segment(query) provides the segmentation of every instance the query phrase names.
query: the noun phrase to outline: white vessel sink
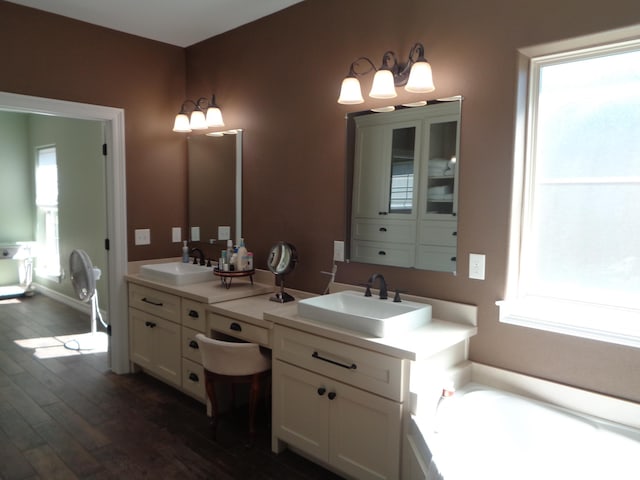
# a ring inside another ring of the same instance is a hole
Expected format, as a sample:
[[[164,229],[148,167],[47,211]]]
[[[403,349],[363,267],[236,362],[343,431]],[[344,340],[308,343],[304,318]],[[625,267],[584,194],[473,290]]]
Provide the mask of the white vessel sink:
[[[430,322],[432,317],[432,310],[431,305],[407,301],[396,303],[390,298],[386,300],[379,299],[377,295],[366,298],[362,292],[348,291],[335,293],[306,299],[298,301],[298,314],[302,316],[316,321],[341,327],[360,332],[375,337],[384,337],[391,334],[400,333],[412,330]]]
[[[213,280],[213,268],[189,263],[173,262],[169,263],[164,263],[143,265],[140,269],[139,273],[141,277],[151,280],[167,284],[180,286]]]

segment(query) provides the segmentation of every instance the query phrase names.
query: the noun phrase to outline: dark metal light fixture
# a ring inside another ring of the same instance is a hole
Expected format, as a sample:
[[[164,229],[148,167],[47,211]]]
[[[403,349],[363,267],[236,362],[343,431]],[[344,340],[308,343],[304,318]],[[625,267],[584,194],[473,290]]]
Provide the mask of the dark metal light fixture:
[[[427,93],[435,90],[431,67],[424,55],[424,47],[421,43],[417,43],[411,48],[407,63],[401,63],[393,51],[384,52],[381,68],[376,68],[372,61],[366,57],[358,57],[350,66],[348,75],[343,79],[338,104],[358,104],[364,102],[361,91],[360,83],[357,77],[367,74],[372,71],[376,71],[369,96],[373,98],[387,99],[397,97],[395,87],[404,85],[407,91],[413,93]],[[359,61],[368,64],[364,71],[358,72],[355,70],[359,65]]]
[[[215,101],[215,95],[212,95],[210,103],[204,96],[195,101],[188,99],[184,101],[179,112],[175,118],[173,132],[183,132],[187,133],[193,130],[203,130],[209,128],[220,127],[224,126],[221,110]],[[187,108],[193,105],[189,117]]]

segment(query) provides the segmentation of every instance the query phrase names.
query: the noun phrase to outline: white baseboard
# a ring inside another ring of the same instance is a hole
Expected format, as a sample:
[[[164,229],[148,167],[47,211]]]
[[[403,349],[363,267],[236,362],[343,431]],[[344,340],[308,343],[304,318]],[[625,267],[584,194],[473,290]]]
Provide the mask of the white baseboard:
[[[37,283],[32,284],[37,292],[65,305],[87,314],[87,315],[91,315],[91,304],[79,300],[60,293],[45,286]],[[103,319],[108,323],[107,317],[107,312],[102,309],[100,309],[101,314]]]

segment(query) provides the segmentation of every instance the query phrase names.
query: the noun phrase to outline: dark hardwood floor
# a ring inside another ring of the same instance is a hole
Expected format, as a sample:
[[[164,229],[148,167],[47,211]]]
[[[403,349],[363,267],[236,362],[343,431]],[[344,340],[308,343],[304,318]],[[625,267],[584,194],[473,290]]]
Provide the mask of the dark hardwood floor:
[[[221,417],[217,439],[211,437],[204,405],[144,374],[116,375],[107,370],[107,353],[81,355],[58,348],[65,356],[55,356],[54,336],[88,332],[89,316],[39,295],[29,298],[0,300],[0,479],[221,479],[338,479],[335,475],[288,451],[276,456],[270,450],[270,434],[266,415],[257,420],[258,437],[253,448],[245,448],[247,426],[245,409],[240,408]]]

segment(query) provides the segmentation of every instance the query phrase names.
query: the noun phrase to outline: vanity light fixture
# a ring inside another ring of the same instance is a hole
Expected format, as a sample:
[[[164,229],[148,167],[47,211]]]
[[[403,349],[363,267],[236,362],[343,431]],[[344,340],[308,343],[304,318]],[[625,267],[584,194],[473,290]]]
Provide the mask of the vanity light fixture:
[[[188,99],[184,101],[179,112],[175,118],[173,132],[182,132],[187,133],[193,130],[203,130],[208,128],[223,127],[224,123],[220,107],[215,103],[215,95],[212,95],[210,103],[204,96],[195,101]],[[189,116],[187,110],[192,104],[193,106]]]
[[[357,77],[376,71],[369,96],[373,98],[382,99],[395,98],[397,94],[395,87],[404,85],[406,91],[413,93],[427,93],[435,90],[432,75],[432,68],[424,56],[424,47],[421,43],[417,43],[411,48],[407,63],[400,63],[394,52],[390,51],[385,52],[382,59],[382,64],[380,68],[376,68],[372,61],[366,57],[360,57],[351,63],[348,75],[343,79],[338,103],[347,105],[354,104],[359,104],[364,102],[361,91],[360,83]],[[361,72],[355,72],[360,62],[368,63],[368,68]]]

